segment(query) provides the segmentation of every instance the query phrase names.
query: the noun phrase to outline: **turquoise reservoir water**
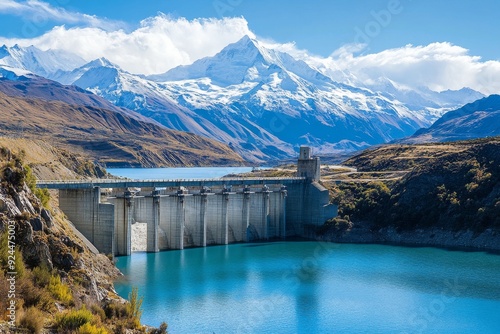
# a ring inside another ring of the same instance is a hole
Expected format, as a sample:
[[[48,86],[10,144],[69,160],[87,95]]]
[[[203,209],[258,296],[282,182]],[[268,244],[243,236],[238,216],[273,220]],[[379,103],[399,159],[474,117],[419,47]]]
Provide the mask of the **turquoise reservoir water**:
[[[107,171],[112,174],[117,176],[126,177],[132,179],[189,179],[212,178],[219,178],[229,174],[246,173],[251,171],[253,167],[181,167],[177,168],[108,168]]]
[[[441,333],[500,333],[500,256],[478,252],[449,251],[431,248],[411,248],[380,245],[341,245],[313,242],[278,242],[274,243],[242,244],[164,252],[156,254],[136,253],[129,257],[119,257],[117,265],[125,275],[116,285],[117,292],[125,298],[135,285],[144,299],[142,321],[157,326],[164,320],[169,324],[169,333]]]

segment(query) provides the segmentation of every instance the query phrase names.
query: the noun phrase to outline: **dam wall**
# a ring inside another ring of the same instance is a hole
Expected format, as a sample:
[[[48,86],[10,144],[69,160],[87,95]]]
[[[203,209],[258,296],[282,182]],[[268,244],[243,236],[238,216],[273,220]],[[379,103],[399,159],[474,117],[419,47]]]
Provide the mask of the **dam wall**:
[[[146,243],[148,252],[191,247],[201,247],[239,242],[249,242],[263,240],[284,239],[291,236],[307,236],[327,220],[337,215],[337,206],[330,203],[329,192],[319,183],[320,163],[319,158],[311,156],[311,150],[306,147],[301,147],[296,178],[246,178],[197,180],[149,180],[141,181],[119,180],[99,180],[95,182],[45,182],[38,186],[59,189],[60,207],[77,229],[103,253],[118,255],[131,255],[131,225],[137,222],[147,223]]]

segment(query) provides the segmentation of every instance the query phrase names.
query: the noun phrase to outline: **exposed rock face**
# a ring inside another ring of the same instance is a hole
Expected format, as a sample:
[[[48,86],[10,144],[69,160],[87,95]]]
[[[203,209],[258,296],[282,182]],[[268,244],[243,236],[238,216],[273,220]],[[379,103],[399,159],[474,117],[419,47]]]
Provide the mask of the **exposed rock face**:
[[[12,196],[15,203],[20,212],[27,212],[31,215],[38,215],[40,214],[40,210],[36,210],[33,205],[30,199],[29,199],[25,190],[24,190],[20,192],[14,192],[13,196]]]
[[[76,285],[73,292],[74,296],[91,304],[111,297],[120,299],[114,291],[112,283],[113,278],[121,274],[106,256],[91,253],[77,236],[72,234],[58,209],[52,208],[53,212],[42,206],[41,202],[25,183],[27,172],[18,160],[12,160],[12,154],[6,155],[4,148],[0,153],[0,232],[4,231],[7,224],[14,222],[16,227],[16,242],[22,253],[25,265],[29,268],[41,266],[51,270],[56,269],[59,274],[69,281],[78,276],[78,281],[86,283],[81,285]]]
[[[33,218],[31,218],[29,222],[33,229],[33,231],[42,231],[44,226],[44,225],[41,219],[37,217]]]
[[[45,223],[49,228],[53,226],[54,222],[54,220],[51,214],[47,209],[43,208],[41,211],[41,216],[45,222]]]
[[[23,250],[23,257],[26,264],[32,267],[39,266],[43,266],[51,270],[53,269],[53,265],[52,258],[49,247],[44,241],[44,240],[37,236],[36,235],[30,247],[25,247]]]
[[[29,248],[29,247],[33,242],[33,229],[30,223],[24,220],[20,220],[17,222],[16,239],[16,243],[20,245],[23,250]]]
[[[0,212],[2,212],[6,214],[6,215],[10,217],[14,217],[20,215],[21,213],[13,199],[5,193],[3,188],[0,188]]]

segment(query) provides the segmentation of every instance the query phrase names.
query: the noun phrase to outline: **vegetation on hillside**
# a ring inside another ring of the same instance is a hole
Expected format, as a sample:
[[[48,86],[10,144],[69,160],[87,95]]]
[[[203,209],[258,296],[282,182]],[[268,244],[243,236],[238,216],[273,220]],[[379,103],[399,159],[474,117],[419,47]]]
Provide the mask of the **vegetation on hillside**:
[[[55,332],[60,333],[145,333],[149,330],[140,324],[142,299],[138,295],[137,288],[130,295],[127,302],[114,293],[112,280],[119,272],[105,255],[91,253],[72,231],[60,212],[55,208],[47,193],[35,188],[35,180],[29,167],[23,165],[20,155],[11,153],[7,148],[1,148],[0,154],[0,332],[16,332],[24,330],[29,333]],[[10,312],[7,307],[15,299],[15,330],[8,324]],[[11,272],[15,272],[15,297],[11,298],[12,287],[7,278],[12,278]],[[158,329],[148,329],[153,333],[166,333],[166,324]],[[15,235],[15,246],[10,242]],[[9,234],[9,230],[13,230],[15,234]]]
[[[500,137],[444,144],[412,145],[389,145],[365,152],[345,162],[364,171],[410,170],[403,178],[397,181],[385,182],[379,181],[367,183],[344,183],[327,185],[331,191],[334,202],[339,203],[339,216],[326,224],[321,230],[322,233],[335,226],[344,226],[346,222],[355,222],[362,221],[372,223],[376,229],[391,226],[401,231],[434,227],[452,231],[469,230],[480,233],[488,229],[500,230]]]

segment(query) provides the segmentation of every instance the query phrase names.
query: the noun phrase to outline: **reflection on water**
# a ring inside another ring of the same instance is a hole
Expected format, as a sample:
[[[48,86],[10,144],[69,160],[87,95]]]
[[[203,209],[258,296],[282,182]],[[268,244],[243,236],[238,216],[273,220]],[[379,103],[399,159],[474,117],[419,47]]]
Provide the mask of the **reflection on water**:
[[[430,248],[410,248],[375,245],[340,245],[311,242],[279,242],[258,244],[243,244],[171,251],[154,254],[139,253],[119,258],[118,265],[126,277],[115,285],[117,290],[125,298],[134,285],[144,297],[142,322],[157,326],[163,321],[169,323],[169,333],[330,333],[334,332],[349,333],[463,333],[467,332],[488,333],[500,333],[500,322],[496,321],[500,307],[500,256],[482,253],[449,251]]]

